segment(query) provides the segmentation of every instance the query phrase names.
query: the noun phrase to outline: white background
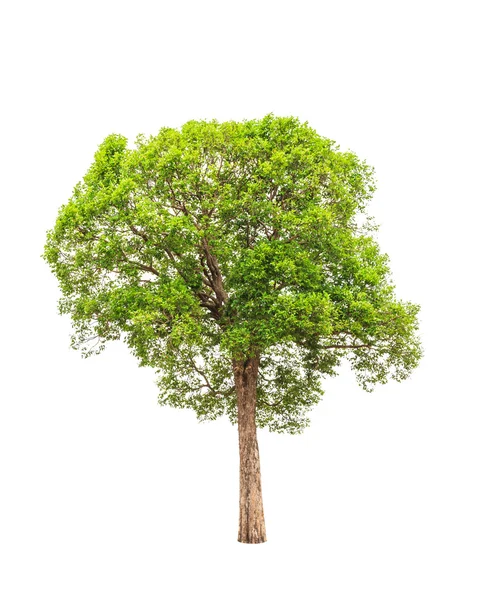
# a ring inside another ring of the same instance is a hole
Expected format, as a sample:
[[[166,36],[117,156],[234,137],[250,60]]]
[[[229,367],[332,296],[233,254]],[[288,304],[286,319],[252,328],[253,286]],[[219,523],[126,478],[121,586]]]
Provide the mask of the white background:
[[[6,600],[67,600],[292,598],[332,600],[477,599],[479,547],[477,340],[477,239],[478,167],[477,22],[473,17],[474,2],[378,1],[256,2],[20,2],[5,2],[0,14],[1,74],[1,326],[0,485],[0,596]],[[361,391],[348,369],[326,384],[325,398],[312,414],[312,426],[300,437],[259,432],[268,543],[255,546],[238,544],[238,433],[226,420],[202,426],[190,412],[158,407],[154,372],[139,368],[127,348],[113,344],[100,356],[84,360],[69,347],[69,318],[57,316],[57,282],[41,259],[46,230],[53,226],[58,210],[87,169],[100,142],[113,131],[133,137],[192,119],[258,119],[268,113],[296,116],[375,166],[380,187],[370,208],[381,228],[377,238],[390,257],[399,298],[419,303],[425,358],[411,378],[402,384],[391,383],[370,394]]]

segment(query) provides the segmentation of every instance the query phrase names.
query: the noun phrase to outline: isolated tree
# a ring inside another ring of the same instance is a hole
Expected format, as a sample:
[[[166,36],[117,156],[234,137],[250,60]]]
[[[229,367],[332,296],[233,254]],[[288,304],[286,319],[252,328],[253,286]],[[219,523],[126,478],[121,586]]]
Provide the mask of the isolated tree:
[[[160,404],[194,409],[200,421],[213,420],[225,413],[239,431],[240,469],[240,495],[239,542],[266,542],[256,427],[268,427],[270,431],[300,433],[309,422],[308,413],[322,397],[322,378],[335,374],[342,359],[347,356],[362,387],[369,391],[377,383],[405,379],[418,362],[422,352],[417,334],[417,305],[396,300],[386,254],[381,254],[372,234],[376,228],[364,210],[374,191],[374,171],[351,152],[341,152],[336,144],[294,118],[268,117],[242,122],[190,121],[179,130],[167,127],[148,139],[140,135],[133,150],[121,135],[108,135],[95,154],[94,162],[68,202],[61,208],[54,228],[48,232],[44,256],[57,277],[63,294],[59,304],[61,314],[71,314],[74,330],[71,344],[86,356],[101,351],[109,340],[124,339],[143,365],[155,368],[159,376]]]

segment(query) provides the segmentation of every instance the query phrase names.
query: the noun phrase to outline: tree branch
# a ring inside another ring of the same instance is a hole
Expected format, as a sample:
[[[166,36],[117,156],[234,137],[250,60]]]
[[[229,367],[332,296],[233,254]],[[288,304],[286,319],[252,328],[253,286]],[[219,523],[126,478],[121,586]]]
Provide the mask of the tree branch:
[[[221,396],[221,395],[225,396],[231,394],[236,389],[233,385],[229,390],[223,391],[219,391],[214,389],[210,383],[207,376],[205,372],[197,366],[192,357],[189,357],[189,361],[193,368],[196,373],[197,373],[204,379],[205,383],[198,388],[192,391],[198,391],[202,388],[208,388],[213,395],[217,396]]]
[[[219,304],[219,309],[227,301],[228,295],[224,289],[222,277],[216,257],[212,254],[206,238],[203,237],[202,244],[207,265],[209,270],[209,274],[207,272],[206,274],[211,283]],[[211,279],[208,275],[211,274]]]
[[[130,259],[123,249],[120,249],[123,256],[125,260],[123,261],[135,266],[146,272],[149,272],[158,276],[160,275],[159,271],[157,271],[154,267],[147,265],[145,265],[136,261]]]
[[[321,346],[318,348],[323,349],[347,349],[362,348],[364,347],[371,348],[375,346],[372,344],[333,344],[335,345]]]
[[[129,227],[131,231],[135,234],[139,236],[146,242],[148,242],[149,239],[147,235],[143,232],[137,229],[134,225],[130,224],[129,223]]]

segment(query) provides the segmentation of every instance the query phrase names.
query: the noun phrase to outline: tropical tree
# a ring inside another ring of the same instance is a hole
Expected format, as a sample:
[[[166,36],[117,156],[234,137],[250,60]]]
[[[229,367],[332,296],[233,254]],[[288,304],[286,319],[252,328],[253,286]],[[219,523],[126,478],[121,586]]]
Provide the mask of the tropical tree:
[[[269,115],[262,119],[239,122],[189,121],[180,130],[166,127],[153,137],[139,136],[133,149],[122,135],[109,135],[98,148],[93,163],[67,203],[62,206],[53,229],[48,232],[44,256],[58,279],[62,294],[59,304],[60,314],[70,314],[73,323],[72,346],[87,356],[102,351],[107,341],[124,339],[142,366],[153,367],[159,376],[159,404],[193,409],[201,422],[225,415],[239,428],[240,492],[239,542],[266,542],[256,427],[276,432],[300,433],[309,423],[308,414],[321,398],[323,377],[334,375],[343,358],[348,358],[361,386],[369,392],[376,383],[406,379],[421,357],[417,317],[419,306],[396,300],[386,254],[381,253],[373,234],[377,227],[364,210],[375,189],[373,170],[353,153],[340,151],[338,146],[295,118],[279,118]]]

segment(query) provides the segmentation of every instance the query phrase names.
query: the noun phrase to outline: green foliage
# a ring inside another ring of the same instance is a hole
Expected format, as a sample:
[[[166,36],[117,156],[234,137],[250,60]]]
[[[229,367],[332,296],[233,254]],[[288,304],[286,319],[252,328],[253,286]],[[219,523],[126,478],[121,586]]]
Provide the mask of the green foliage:
[[[152,138],[138,137],[132,150],[123,136],[109,135],[100,146],[84,179],[75,187],[72,198],[60,210],[54,229],[48,232],[44,255],[61,286],[60,313],[70,314],[75,329],[71,344],[86,356],[102,350],[108,340],[124,339],[142,364],[159,372],[160,403],[192,408],[201,420],[214,419],[225,413],[236,422],[236,400],[231,360],[259,354],[261,358],[258,391],[258,425],[276,431],[299,432],[308,424],[307,413],[322,395],[321,382],[347,356],[363,389],[371,390],[374,384],[406,378],[421,358],[417,318],[418,306],[396,300],[386,255],[381,254],[372,234],[375,228],[364,210],[375,189],[372,169],[350,152],[341,152],[335,143],[318,135],[313,129],[294,118],[277,118],[269,114],[265,119],[241,122],[190,121],[179,130],[164,128]]]

